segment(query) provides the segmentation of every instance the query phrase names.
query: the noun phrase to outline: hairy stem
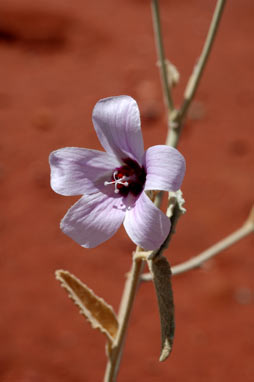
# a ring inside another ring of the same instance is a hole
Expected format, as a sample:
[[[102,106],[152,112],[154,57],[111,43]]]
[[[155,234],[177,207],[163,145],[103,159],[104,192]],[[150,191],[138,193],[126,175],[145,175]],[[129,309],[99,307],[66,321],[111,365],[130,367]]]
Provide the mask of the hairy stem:
[[[237,230],[227,237],[206,250],[199,255],[181,264],[177,265],[172,268],[172,274],[176,275],[182,273],[186,272],[195,268],[200,267],[203,263],[221,252],[227,248],[231,246],[248,235],[253,231],[253,227],[252,229],[250,225],[248,226],[244,226]]]
[[[171,268],[172,275],[175,275],[186,272],[195,268],[199,267],[206,261],[218,254],[222,251],[231,246],[248,235],[254,232],[254,208],[253,208],[249,217],[247,221],[244,223],[242,227],[238,229],[228,236],[209,248],[198,255],[194,257],[189,260],[182,263]],[[142,274],[142,281],[151,281],[152,277],[150,273]]]
[[[140,277],[142,273],[144,265],[144,261],[139,257],[135,257],[134,254],[132,268],[128,275],[126,282],[125,287],[123,294],[119,312],[119,324],[118,333],[113,345],[112,351],[111,351],[105,373],[104,382],[115,382],[116,380],[122,354],[123,347],[128,325],[131,311],[138,286],[140,281]]]
[[[173,100],[171,94],[171,90],[168,83],[167,69],[166,66],[164,50],[162,37],[161,28],[159,9],[159,5],[158,0],[152,0],[151,6],[152,8],[152,12],[154,31],[156,45],[159,62],[161,79],[164,96],[164,100],[168,111],[173,111],[174,109],[174,105]]]
[[[215,9],[212,19],[205,42],[200,56],[196,65],[195,65],[192,73],[187,84],[184,94],[184,98],[181,106],[179,110],[175,110],[175,112],[170,114],[169,125],[169,132],[167,137],[166,144],[170,146],[177,147],[179,140],[181,132],[182,132],[184,119],[198,87],[201,78],[206,64],[210,54],[218,28],[223,12],[226,0],[218,0]]]
[[[211,51],[215,37],[223,12],[224,7],[227,0],[218,0],[215,9],[211,23],[208,32],[202,51],[197,63],[194,67],[193,71],[185,90],[183,103],[180,109],[180,114],[182,120],[185,117],[186,113],[198,87],[201,77]]]

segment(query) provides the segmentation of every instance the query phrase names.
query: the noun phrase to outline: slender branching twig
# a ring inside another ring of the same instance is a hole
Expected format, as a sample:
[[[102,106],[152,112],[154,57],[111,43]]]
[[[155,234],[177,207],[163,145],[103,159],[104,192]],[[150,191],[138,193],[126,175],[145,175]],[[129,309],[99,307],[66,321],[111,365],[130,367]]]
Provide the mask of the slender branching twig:
[[[205,262],[211,258],[215,256],[227,248],[231,246],[251,233],[254,233],[254,207],[252,207],[250,214],[246,222],[238,229],[228,236],[206,250],[200,254],[192,258],[191,259],[180,264],[172,267],[171,270],[173,275],[177,275],[191,270],[200,267]],[[142,281],[151,281],[152,277],[150,273],[148,273],[141,276]]]
[[[199,59],[193,70],[186,87],[182,104],[179,110],[174,108],[173,100],[171,106],[169,106],[169,101],[166,102],[167,109],[167,113],[171,112],[168,121],[168,132],[166,140],[166,145],[177,148],[178,144],[183,127],[185,117],[198,87],[199,83],[212,48],[217,30],[222,16],[226,0],[217,0],[217,2],[205,42]],[[168,100],[168,94],[171,100],[172,99],[170,86],[167,79],[166,69],[163,44],[160,28],[159,6],[157,0],[152,0],[152,10],[154,22],[154,29],[159,61],[160,65],[162,84],[165,100]],[[156,195],[155,202],[156,207],[160,207],[163,197],[163,193],[162,191]]]
[[[187,112],[191,102],[194,96],[198,86],[204,69],[211,51],[217,30],[218,30],[219,23],[221,19],[226,0],[218,0],[216,6],[214,13],[208,32],[201,54],[196,65],[195,65],[192,73],[187,84],[184,95],[184,99],[179,111],[180,117],[183,120]]]
[[[183,99],[182,104],[179,110],[175,110],[173,114],[172,112],[169,119],[169,133],[166,142],[166,144],[170,146],[177,147],[179,140],[183,127],[183,123],[186,115],[197,89],[201,79],[203,72],[211,51],[218,28],[223,12],[226,0],[218,0],[215,9],[212,19],[205,42],[200,56],[196,64],[190,77],[185,90]]]
[[[111,351],[109,357],[104,378],[104,382],[112,382],[116,381],[116,379],[121,359],[123,347],[132,308],[137,289],[141,279],[141,275],[143,271],[144,262],[140,257],[133,256],[133,262],[131,270],[128,275],[126,281],[118,316],[119,324],[118,332]],[[140,248],[137,248],[137,253]]]
[[[167,70],[163,44],[160,19],[159,8],[158,0],[152,0],[151,6],[152,8],[152,13],[154,30],[155,40],[159,62],[161,79],[163,90],[165,103],[168,113],[169,111],[174,112],[174,105],[168,80]]]

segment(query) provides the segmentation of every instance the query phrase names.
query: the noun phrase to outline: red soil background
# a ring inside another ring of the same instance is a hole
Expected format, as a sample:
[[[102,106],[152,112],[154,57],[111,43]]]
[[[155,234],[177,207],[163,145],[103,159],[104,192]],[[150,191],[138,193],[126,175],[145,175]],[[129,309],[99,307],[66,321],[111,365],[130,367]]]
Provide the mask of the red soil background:
[[[134,247],[122,228],[110,241],[95,249],[85,250],[59,231],[59,221],[77,198],[61,197],[50,190],[48,156],[51,151],[66,146],[76,146],[100,149],[91,121],[92,108],[100,98],[129,93],[140,105],[145,146],[164,143],[166,135],[166,121],[154,43],[149,1],[119,0],[68,1],[64,0],[2,0],[0,4],[0,121],[1,131],[0,154],[1,209],[0,222],[1,247],[0,270],[1,289],[0,342],[0,380],[4,382],[65,382],[102,381],[106,362],[104,337],[91,329],[54,278],[55,269],[68,269],[117,309]],[[167,256],[173,265],[197,254],[238,228],[246,219],[253,202],[253,119],[254,92],[253,87],[254,54],[253,49],[253,23],[254,5],[252,0],[228,2],[214,48],[187,120],[179,148],[186,158],[187,170],[183,190],[188,212],[181,220]],[[206,264],[204,268],[173,278],[176,315],[176,333],[173,353],[165,363],[158,363],[160,347],[160,326],[153,284],[142,284],[135,303],[118,381],[146,381],[233,382],[254,380],[254,318],[253,235],[246,238]],[[167,57],[178,67],[182,80],[174,93],[179,103],[186,81],[200,52],[215,4],[213,0],[164,1],[160,4]]]

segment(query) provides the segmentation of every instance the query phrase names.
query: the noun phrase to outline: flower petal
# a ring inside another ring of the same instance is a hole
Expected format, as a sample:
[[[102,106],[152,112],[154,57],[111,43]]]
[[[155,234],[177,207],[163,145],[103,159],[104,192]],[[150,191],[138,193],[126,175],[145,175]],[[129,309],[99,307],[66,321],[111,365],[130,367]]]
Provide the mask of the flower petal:
[[[71,195],[77,195],[93,193],[104,187],[104,180],[110,178],[114,169],[119,165],[119,163],[115,156],[101,151],[70,147],[57,150],[51,153],[49,159],[51,170],[51,186],[54,191],[62,195],[68,196]]]
[[[93,123],[98,137],[102,145],[107,152],[113,153],[122,160],[128,157],[138,161],[140,165],[144,151],[144,147],[142,135],[139,110],[136,102],[132,97],[122,95],[124,96],[113,97],[102,99],[95,106],[93,112]]]
[[[122,198],[112,198],[105,194],[99,192],[91,195],[84,196],[75,203],[68,211],[62,220],[60,225],[63,232],[83,247],[92,248],[97,246],[111,237],[118,229],[123,221],[125,213],[125,210],[121,208]]]
[[[181,186],[185,172],[185,159],[179,151],[172,147],[164,145],[151,146],[145,153],[143,160],[143,164],[146,170],[147,175],[146,176],[145,190],[154,190],[173,191],[177,191]]]
[[[146,250],[153,250],[159,248],[166,238],[170,230],[170,221],[163,212],[156,207],[154,205],[145,193],[143,192],[137,200],[134,207],[128,210],[127,210],[124,222],[124,226],[128,234],[134,243],[140,246]]]

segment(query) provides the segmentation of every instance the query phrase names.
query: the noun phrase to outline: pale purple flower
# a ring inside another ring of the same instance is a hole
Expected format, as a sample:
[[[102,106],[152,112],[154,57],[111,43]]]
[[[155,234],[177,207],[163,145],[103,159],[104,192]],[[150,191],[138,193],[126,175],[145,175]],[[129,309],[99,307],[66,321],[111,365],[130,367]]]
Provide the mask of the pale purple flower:
[[[174,148],[163,145],[152,146],[144,152],[139,110],[136,101],[128,96],[120,96],[100,100],[95,106],[92,117],[95,130],[105,152],[83,148],[69,147],[57,150],[51,153],[49,158],[51,170],[51,186],[54,191],[62,195],[83,195],[68,211],[61,222],[61,230],[82,246],[88,248],[95,247],[113,236],[123,222],[127,233],[134,243],[147,250],[152,250],[158,248],[166,238],[170,230],[170,221],[166,215],[154,205],[144,191],[151,190],[176,191],[180,188],[185,172],[185,161],[182,155]]]

